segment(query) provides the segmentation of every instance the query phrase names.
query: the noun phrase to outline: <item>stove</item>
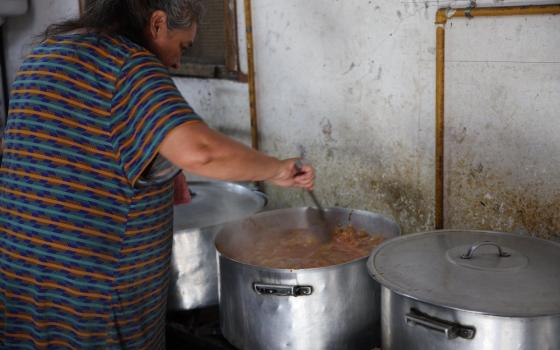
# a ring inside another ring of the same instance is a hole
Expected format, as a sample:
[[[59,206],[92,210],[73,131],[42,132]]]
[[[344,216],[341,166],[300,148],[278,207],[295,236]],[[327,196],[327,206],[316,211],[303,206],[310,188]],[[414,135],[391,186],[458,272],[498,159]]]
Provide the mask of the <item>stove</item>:
[[[223,336],[220,329],[219,318],[219,308],[217,306],[177,312],[168,313],[166,320],[166,338],[167,350],[236,350]]]
[[[168,313],[166,320],[166,338],[167,350],[238,350],[227,341],[221,332],[219,321],[219,306],[210,307],[178,312]],[[370,350],[382,350],[377,347]]]

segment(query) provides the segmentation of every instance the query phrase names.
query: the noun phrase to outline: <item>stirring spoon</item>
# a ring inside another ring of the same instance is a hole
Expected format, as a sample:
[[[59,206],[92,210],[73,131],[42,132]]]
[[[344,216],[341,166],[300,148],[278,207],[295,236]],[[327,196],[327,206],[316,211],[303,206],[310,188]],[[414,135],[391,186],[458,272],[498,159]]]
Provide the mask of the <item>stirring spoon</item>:
[[[321,226],[320,235],[323,241],[327,241],[331,239],[330,234],[328,229],[327,222],[324,209],[318,200],[313,190],[307,190],[307,191],[318,210],[320,221]],[[298,173],[302,173],[303,163],[301,159],[296,159],[295,166]]]

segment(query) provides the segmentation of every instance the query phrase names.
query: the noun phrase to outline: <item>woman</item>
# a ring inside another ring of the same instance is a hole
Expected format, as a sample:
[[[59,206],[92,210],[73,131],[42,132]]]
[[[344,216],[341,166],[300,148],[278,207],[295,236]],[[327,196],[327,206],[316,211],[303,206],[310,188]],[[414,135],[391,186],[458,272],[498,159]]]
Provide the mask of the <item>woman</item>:
[[[190,46],[195,38],[201,10],[198,0],[96,0],[79,19],[52,26],[47,30],[45,40],[33,50],[23,63],[13,84],[6,130],[0,180],[0,340],[1,348],[138,349],[164,349],[164,323],[171,243],[173,184],[169,177],[163,181],[153,169],[154,159],[164,159],[190,173],[226,180],[265,180],[277,185],[313,188],[313,169],[306,165],[301,172],[296,171],[294,159],[280,160],[255,151],[208,128],[192,110],[174,86],[166,68],[178,65],[182,50]]]

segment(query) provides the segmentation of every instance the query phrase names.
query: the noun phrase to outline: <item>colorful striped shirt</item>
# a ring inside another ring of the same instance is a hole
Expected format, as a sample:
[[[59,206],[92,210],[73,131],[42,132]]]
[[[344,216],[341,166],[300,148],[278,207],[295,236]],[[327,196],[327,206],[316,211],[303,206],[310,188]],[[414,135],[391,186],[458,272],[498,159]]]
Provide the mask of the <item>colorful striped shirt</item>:
[[[177,90],[167,70],[152,53],[124,38],[93,34],[68,34],[50,38],[33,49],[23,63],[12,86],[0,174],[0,348],[17,349],[163,349],[166,302],[172,239],[173,182],[138,189],[135,183],[157,155],[160,144],[169,131],[181,124],[201,121]]]

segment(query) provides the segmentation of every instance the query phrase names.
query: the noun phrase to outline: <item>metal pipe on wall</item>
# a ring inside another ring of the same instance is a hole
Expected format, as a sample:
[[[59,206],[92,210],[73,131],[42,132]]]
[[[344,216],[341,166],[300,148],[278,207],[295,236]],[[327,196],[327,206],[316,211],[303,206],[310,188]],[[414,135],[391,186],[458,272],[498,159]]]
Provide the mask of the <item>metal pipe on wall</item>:
[[[515,6],[493,7],[478,7],[456,8],[440,8],[436,14],[436,24],[446,24],[447,20],[452,18],[465,17],[469,18],[478,17],[503,16],[528,15],[560,14],[560,4],[554,5],[537,5]]]
[[[448,19],[463,17],[467,18],[497,16],[534,15],[560,14],[560,4],[553,5],[538,5],[516,6],[492,7],[440,8],[436,13],[436,19],[435,23],[438,25],[436,29],[436,122],[435,141],[436,145],[435,149],[436,153],[435,158],[435,229],[444,229],[444,120],[444,90],[445,86],[444,82],[445,60],[445,25]]]
[[[252,26],[252,21],[251,0],[244,0],[244,12],[245,20],[246,40],[248,71],[248,80],[250,116],[251,134],[252,148],[259,150],[259,141],[258,124],[256,104],[256,94],[255,79],[254,58],[253,41]]]
[[[445,30],[443,26],[438,26],[436,30],[436,147],[435,169],[436,173],[435,192],[435,229],[442,229],[444,225],[443,219],[444,181],[444,108],[444,73],[445,51]]]

